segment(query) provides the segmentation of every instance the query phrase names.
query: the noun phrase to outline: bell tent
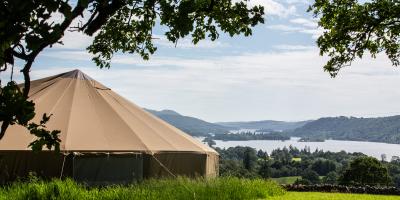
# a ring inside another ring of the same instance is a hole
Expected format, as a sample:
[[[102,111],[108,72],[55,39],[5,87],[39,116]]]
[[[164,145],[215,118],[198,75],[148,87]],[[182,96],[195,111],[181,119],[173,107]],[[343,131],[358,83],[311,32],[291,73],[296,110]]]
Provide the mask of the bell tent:
[[[34,121],[38,122],[44,113],[53,114],[47,125],[48,130],[60,130],[61,150],[60,154],[45,150],[38,153],[32,152],[27,146],[36,138],[24,128],[18,125],[10,126],[0,143],[0,178],[2,182],[26,176],[32,171],[42,177],[71,177],[76,180],[92,184],[127,183],[145,178],[169,176],[194,176],[213,177],[218,174],[218,156],[217,152],[176,128],[149,113],[78,70],[75,70],[50,77],[32,81],[29,96],[36,106],[36,114]]]

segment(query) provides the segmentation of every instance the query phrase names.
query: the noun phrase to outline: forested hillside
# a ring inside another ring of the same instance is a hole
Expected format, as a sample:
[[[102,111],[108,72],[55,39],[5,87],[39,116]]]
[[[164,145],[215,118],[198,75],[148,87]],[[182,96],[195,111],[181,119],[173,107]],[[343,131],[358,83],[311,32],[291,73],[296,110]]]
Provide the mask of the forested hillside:
[[[193,136],[206,136],[210,133],[215,134],[223,134],[229,132],[230,128],[226,127],[220,125],[207,122],[203,120],[192,117],[180,115],[180,114],[174,111],[170,110],[154,111],[156,110],[145,109],[149,112],[155,115],[165,121],[187,133]]]
[[[311,121],[288,122],[284,121],[266,120],[261,120],[263,121],[258,121],[238,122],[218,122],[217,124],[224,126],[230,127],[234,129],[255,129],[260,130],[260,129],[264,130],[283,131],[292,130],[298,128]]]
[[[361,141],[367,141],[391,143],[395,143],[400,144],[400,115],[396,116],[373,118],[339,117],[327,117],[312,121],[289,122],[268,120],[247,122],[231,122],[211,123],[203,120],[188,116],[184,116],[174,111],[169,110],[156,111],[147,109],[150,112],[178,128],[194,136],[208,136],[209,133],[216,134],[222,134],[227,133],[231,130],[236,129],[249,129],[275,131],[283,131],[284,135],[306,138],[313,141],[320,139],[354,140]]]
[[[294,130],[290,135],[311,138],[315,138],[347,140],[370,141],[392,143],[400,143],[400,115],[397,116],[374,118],[339,117],[332,117],[322,118],[308,123],[301,127]]]

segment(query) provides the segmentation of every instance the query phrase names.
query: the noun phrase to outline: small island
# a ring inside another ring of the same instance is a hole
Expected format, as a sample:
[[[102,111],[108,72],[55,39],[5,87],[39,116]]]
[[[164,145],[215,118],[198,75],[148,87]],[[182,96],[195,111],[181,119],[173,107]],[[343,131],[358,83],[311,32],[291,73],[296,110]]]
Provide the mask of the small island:
[[[321,138],[313,138],[307,137],[303,137],[299,139],[298,142],[325,142],[325,139]]]

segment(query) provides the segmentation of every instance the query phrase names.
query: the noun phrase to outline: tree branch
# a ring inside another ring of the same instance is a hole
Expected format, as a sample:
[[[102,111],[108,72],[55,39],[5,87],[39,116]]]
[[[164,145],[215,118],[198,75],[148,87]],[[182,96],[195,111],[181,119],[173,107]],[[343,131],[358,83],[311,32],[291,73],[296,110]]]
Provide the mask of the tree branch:
[[[6,131],[9,125],[9,121],[3,121],[2,126],[1,124],[0,137],[0,141],[2,139],[5,134]]]
[[[28,98],[30,87],[30,78],[29,73],[32,65],[34,61],[37,56],[44,48],[57,42],[63,37],[65,31],[70,25],[75,18],[82,14],[89,4],[89,1],[79,0],[70,17],[66,17],[60,26],[61,32],[59,33],[53,37],[48,37],[53,39],[44,38],[40,46],[34,51],[27,55],[27,59],[26,60],[27,62],[24,67],[21,71],[23,73],[24,77],[24,86],[23,93],[24,97]],[[56,34],[56,32],[51,33]]]
[[[105,4],[99,4],[96,10],[98,13],[96,17],[89,23],[88,23],[84,25],[88,27],[86,29],[84,32],[90,36],[92,36],[96,31],[100,29],[102,25],[104,25],[111,16],[117,11],[125,5],[125,1],[123,0],[113,0],[109,5],[107,1]]]

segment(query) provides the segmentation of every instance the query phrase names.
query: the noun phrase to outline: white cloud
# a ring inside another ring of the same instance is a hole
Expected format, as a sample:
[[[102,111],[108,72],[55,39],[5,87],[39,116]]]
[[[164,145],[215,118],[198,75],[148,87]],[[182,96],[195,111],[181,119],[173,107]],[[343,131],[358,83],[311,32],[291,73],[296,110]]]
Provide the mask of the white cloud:
[[[116,54],[110,70],[99,70],[91,61],[91,55],[79,48],[84,47],[85,38],[77,38],[73,35],[68,39],[77,45],[62,49],[45,51],[32,69],[32,78],[38,78],[75,69],[77,66],[86,73],[141,106],[156,109],[173,109],[185,114],[213,121],[248,120],[274,119],[281,120],[298,120],[311,119],[323,116],[348,115],[363,115],[374,116],[388,114],[400,109],[400,91],[393,87],[400,84],[400,72],[392,66],[384,56],[380,56],[375,60],[367,58],[354,62],[353,66],[343,69],[337,78],[333,79],[322,68],[328,58],[319,57],[318,50],[312,46],[313,42],[296,34],[306,34],[315,38],[323,32],[315,26],[314,22],[307,13],[299,17],[296,13],[285,11],[289,9],[288,1],[295,3],[296,0],[277,1],[258,1],[275,7],[269,14],[276,17],[268,17],[267,28],[278,31],[268,31],[260,28],[254,38],[257,44],[253,47],[246,42],[222,39],[216,43],[201,43],[196,48],[189,39],[179,41],[177,48],[186,48],[183,58],[180,50],[176,51],[173,44],[168,43],[165,39],[155,40],[156,45],[170,47],[167,54],[159,50],[149,61],[143,61],[139,56]],[[213,48],[226,47],[217,56],[208,52]],[[2,77],[8,78],[8,74],[1,73]],[[274,46],[269,46],[272,37]],[[198,47],[201,51],[192,51]],[[239,51],[238,56],[231,56]],[[47,66],[56,65],[51,67],[44,67],[40,64]]]
[[[53,46],[53,48],[58,49],[86,49],[92,42],[94,38],[86,35],[80,32],[74,32],[66,31],[64,37],[60,40],[64,43],[62,44],[57,44]]]
[[[323,34],[324,30],[325,29],[323,29],[319,27],[315,29],[304,29],[300,31],[301,33],[310,34],[314,40],[315,39],[316,39]]]
[[[304,18],[293,18],[295,19],[291,19],[290,22],[296,24],[301,25],[305,27],[313,28],[317,28],[318,27],[318,23],[314,20],[312,20]]]
[[[323,28],[319,27],[316,21],[304,18],[296,18],[289,20],[289,23],[285,24],[280,24],[270,25],[266,26],[267,28],[268,29],[281,31],[285,33],[298,33],[309,34],[314,39],[316,39],[323,34],[324,30]]]
[[[301,45],[293,45],[283,44],[281,45],[275,45],[274,47],[275,49],[284,50],[290,50],[294,51],[305,50],[315,50],[316,48],[315,46]]]
[[[303,30],[301,27],[290,26],[290,25],[279,24],[277,25],[271,25],[265,26],[269,29],[281,31],[286,32],[299,32]]]
[[[310,4],[313,2],[310,0],[285,0],[287,3],[292,4]]]
[[[281,120],[298,120],[311,119],[323,116],[348,115],[375,115],[400,110],[400,106],[397,102],[400,97],[400,92],[393,87],[400,84],[400,73],[388,61],[383,55],[374,60],[367,58],[361,61],[354,62],[353,66],[343,69],[337,78],[333,79],[322,68],[327,59],[318,56],[318,50],[309,48],[305,46],[298,46],[296,51],[253,53],[246,53],[236,56],[209,57],[205,59],[197,58],[165,57],[159,56],[145,62],[128,55],[119,55],[115,57],[113,67],[109,70],[99,70],[95,68],[81,68],[85,72],[139,105],[145,107],[157,109],[169,108],[190,115],[213,121],[276,119]],[[68,70],[64,68],[56,68],[55,72],[48,69],[38,70],[32,70],[36,77],[41,77],[45,74],[49,75]],[[281,45],[285,48],[293,47]]]
[[[264,6],[266,13],[266,15],[276,16],[285,18],[296,13],[296,7],[293,5],[286,5],[276,2],[278,1],[272,0],[249,0],[249,1],[248,5],[251,6],[259,5]],[[243,0],[234,0],[237,2],[241,1]]]
[[[41,53],[43,54],[40,55],[44,57],[56,58],[65,60],[84,61],[90,61],[93,56],[91,54],[84,50],[52,50]]]

